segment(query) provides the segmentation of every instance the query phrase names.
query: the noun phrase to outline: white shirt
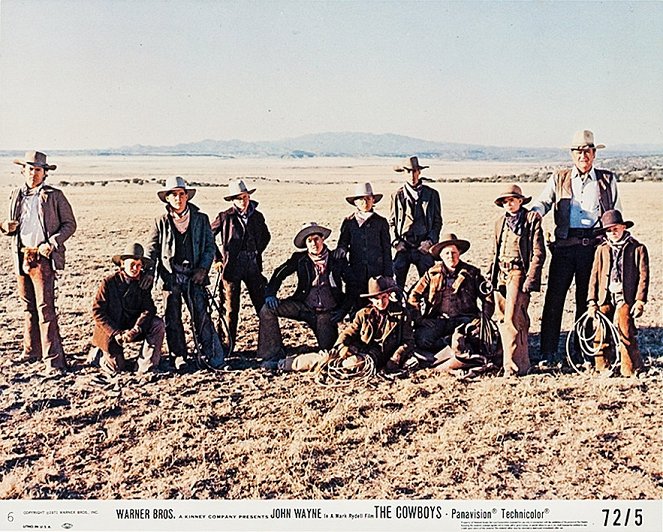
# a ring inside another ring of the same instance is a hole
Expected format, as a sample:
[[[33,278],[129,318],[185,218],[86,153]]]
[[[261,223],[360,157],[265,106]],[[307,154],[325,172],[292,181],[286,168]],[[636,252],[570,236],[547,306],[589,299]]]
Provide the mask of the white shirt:
[[[30,191],[30,194],[23,193],[21,204],[21,211],[19,223],[19,233],[22,246],[35,248],[46,241],[46,237],[40,219],[40,201],[39,197],[43,186],[41,185],[35,189]]]

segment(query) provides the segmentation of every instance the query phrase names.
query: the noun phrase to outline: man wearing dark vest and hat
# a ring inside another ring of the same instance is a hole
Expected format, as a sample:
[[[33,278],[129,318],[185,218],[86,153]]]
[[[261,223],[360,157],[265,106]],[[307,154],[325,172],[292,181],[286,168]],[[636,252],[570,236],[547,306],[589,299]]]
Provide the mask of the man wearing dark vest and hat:
[[[233,203],[232,207],[219,213],[211,225],[212,231],[217,240],[217,264],[222,268],[223,292],[225,317],[233,342],[236,338],[240,306],[241,283],[243,282],[247,289],[257,316],[264,303],[264,292],[267,280],[262,273],[262,255],[270,240],[271,236],[262,213],[257,210],[258,203],[250,198],[256,189],[249,189],[241,179],[230,184],[228,195],[223,198]]]
[[[575,133],[570,148],[574,167],[570,169],[560,169],[553,173],[540,195],[529,211],[543,216],[552,209],[554,213],[555,239],[551,246],[551,260],[542,318],[540,349],[542,367],[560,367],[563,359],[558,354],[558,347],[564,303],[571,284],[575,277],[575,320],[579,319],[586,310],[587,291],[595,249],[598,242],[594,231],[600,227],[601,216],[608,210],[621,208],[615,175],[611,172],[594,168],[596,149],[606,148],[604,144],[595,144],[593,131],[582,130]]]
[[[156,315],[157,310],[152,298],[151,291],[140,287],[140,278],[144,266],[149,267],[153,264],[144,257],[144,249],[139,243],[132,243],[127,246],[122,253],[112,257],[112,262],[119,267],[117,271],[103,280],[99,287],[93,303],[93,313],[95,324],[92,344],[102,350],[102,355],[99,363],[102,370],[111,376],[127,368],[124,353],[124,346],[132,342],[143,341],[137,367],[137,374],[148,374],[156,372],[160,361],[165,331],[164,321]]]
[[[490,281],[494,291],[496,312],[495,317],[499,328],[502,345],[503,357],[502,364],[505,376],[526,374],[530,368],[530,362],[528,350],[528,336],[530,324],[528,309],[531,293],[540,290],[541,273],[546,254],[540,216],[528,218],[525,206],[532,198],[525,197],[520,187],[514,184],[506,187],[495,201],[496,205],[504,209],[504,213],[495,221],[493,262],[490,275]]]
[[[341,226],[337,249],[334,253],[343,256],[348,254],[353,280],[347,287],[348,296],[352,302],[351,316],[366,305],[366,300],[359,295],[367,290],[369,278],[381,276],[393,277],[393,267],[391,253],[391,244],[388,221],[374,211],[374,206],[382,199],[383,195],[374,193],[371,183],[356,184],[353,195],[346,197],[346,201],[356,207],[356,211],[344,219]]]
[[[60,334],[55,303],[55,284],[58,271],[65,267],[65,241],[73,235],[76,229],[76,222],[71,206],[62,191],[45,183],[48,172],[56,169],[56,165],[49,165],[45,154],[38,151],[30,151],[25,154],[24,160],[14,160],[15,164],[22,166],[25,185],[12,191],[10,197],[9,218],[0,224],[0,232],[12,237],[12,255],[18,282],[18,292],[24,312],[23,360],[27,361],[44,360],[46,367],[47,376],[57,376],[66,372],[66,362]]]
[[[266,287],[265,303],[260,312],[260,323],[257,356],[266,359],[281,357],[285,354],[279,322],[279,316],[306,322],[312,329],[316,337],[319,349],[328,349],[333,346],[338,334],[338,323],[348,314],[350,302],[344,291],[344,286],[350,274],[346,258],[336,258],[328,249],[325,241],[332,231],[311,221],[303,227],[294,238],[294,246],[301,250],[296,252],[285,262],[276,268]],[[296,273],[297,277],[297,286],[293,295],[280,301],[276,296],[285,278]]]
[[[588,294],[588,313],[594,318],[599,310],[613,320],[619,335],[619,344],[618,349],[621,375],[627,377],[635,376],[644,366],[637,343],[637,329],[634,321],[643,314],[648,294],[649,278],[648,252],[646,247],[635,239],[627,229],[633,226],[633,222],[623,220],[621,212],[617,210],[610,210],[603,214],[601,221],[602,229],[598,232],[606,234],[606,239],[596,250],[590,278]],[[595,369],[599,371],[608,370],[614,358],[614,353],[609,353],[605,346],[599,346],[599,353],[594,357]]]
[[[151,287],[156,275],[158,288],[163,290],[166,301],[165,320],[167,344],[176,369],[181,370],[187,369],[189,357],[182,320],[182,300],[184,299],[191,315],[196,339],[196,348],[202,351],[201,356],[215,369],[223,365],[225,353],[208,311],[205,285],[209,284],[208,273],[213,261],[216,250],[208,216],[190,202],[197,190],[190,188],[181,176],[167,178],[164,188],[157,192],[158,198],[165,204],[166,212],[155,219],[147,248],[147,257],[155,266],[142,277],[141,286],[146,289]]]
[[[407,178],[405,184],[392,195],[389,223],[395,234],[392,242],[395,252],[393,263],[395,278],[398,285],[404,289],[409,269],[413,263],[416,267],[420,277],[434,264],[434,259],[429,255],[430,248],[437,242],[443,225],[439,192],[422,183],[421,170],[429,167],[420,165],[417,156],[411,156],[402,165],[395,168],[396,172],[405,172]]]

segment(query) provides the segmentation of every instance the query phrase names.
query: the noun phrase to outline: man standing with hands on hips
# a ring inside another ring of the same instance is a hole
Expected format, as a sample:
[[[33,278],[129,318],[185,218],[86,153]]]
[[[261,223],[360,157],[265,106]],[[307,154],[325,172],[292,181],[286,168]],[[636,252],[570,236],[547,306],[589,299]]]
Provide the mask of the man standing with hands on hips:
[[[59,329],[55,304],[55,283],[58,270],[63,270],[65,263],[65,242],[76,231],[76,223],[71,206],[62,191],[44,183],[48,172],[56,170],[56,165],[49,165],[45,154],[38,151],[28,151],[23,159],[13,162],[23,167],[22,171],[25,181],[25,185],[12,191],[10,198],[9,219],[0,223],[0,232],[12,237],[12,253],[18,281],[18,291],[24,311],[24,334],[23,355],[24,361],[44,360],[46,376],[57,376],[66,373],[66,362]]]
[[[575,301],[576,307],[575,320],[579,319],[586,310],[588,288],[595,250],[598,243],[594,229],[600,228],[600,217],[607,211],[613,209],[621,210],[615,175],[610,171],[593,168],[597,149],[605,148],[604,144],[595,144],[593,131],[582,130],[575,133],[570,148],[574,167],[557,170],[548,180],[544,189],[530,210],[543,216],[553,208],[555,225],[555,239],[551,246],[551,260],[541,326],[541,366],[546,367],[561,366],[561,357],[557,354],[563,309],[566,295],[575,277]]]

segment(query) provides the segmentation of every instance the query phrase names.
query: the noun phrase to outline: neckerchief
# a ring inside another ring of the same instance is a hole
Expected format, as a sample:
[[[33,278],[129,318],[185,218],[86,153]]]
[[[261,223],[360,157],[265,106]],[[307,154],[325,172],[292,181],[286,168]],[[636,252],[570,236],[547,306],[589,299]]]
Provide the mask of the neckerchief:
[[[184,234],[188,230],[190,219],[190,210],[188,206],[182,214],[177,214],[169,205],[169,213],[172,218],[174,224],[176,228],[180,234]]]
[[[512,232],[518,236],[520,236],[523,234],[526,217],[526,210],[521,207],[515,214],[505,213],[505,221],[507,226]]]
[[[356,221],[360,228],[374,213],[372,210],[367,212],[360,211],[356,211],[354,215]]]
[[[616,242],[614,242],[609,239],[606,240],[610,248],[612,261],[612,266],[610,274],[610,280],[621,283],[623,274],[623,261],[624,249],[626,245],[632,238],[629,232],[625,231],[620,240]]]
[[[327,267],[328,261],[329,251],[326,244],[320,254],[315,255],[308,251],[308,255],[314,266],[316,274],[316,282],[325,274]]]

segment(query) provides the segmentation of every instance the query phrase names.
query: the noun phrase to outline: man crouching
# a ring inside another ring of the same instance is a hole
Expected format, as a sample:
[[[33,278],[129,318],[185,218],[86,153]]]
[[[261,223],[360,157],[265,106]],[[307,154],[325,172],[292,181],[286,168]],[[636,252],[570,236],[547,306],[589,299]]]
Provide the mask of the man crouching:
[[[370,304],[357,312],[351,324],[340,333],[332,351],[332,355],[344,359],[343,367],[355,367],[363,357],[370,357],[377,369],[398,370],[411,354],[414,347],[414,337],[412,320],[404,307],[392,299],[392,295],[398,290],[396,283],[391,277],[380,276],[368,280],[368,293],[359,295],[369,299]],[[285,358],[274,367],[287,371],[303,371],[316,369],[318,365],[326,360],[326,353],[312,353]]]
[[[142,289],[139,284],[143,267],[151,265],[151,261],[144,257],[144,249],[140,244],[134,243],[127,246],[122,254],[113,256],[111,261],[119,267],[118,271],[104,279],[100,285],[93,303],[93,313],[95,324],[92,344],[102,350],[100,366],[105,373],[112,375],[127,368],[124,356],[124,346],[130,342],[144,341],[138,361],[137,373],[144,374],[155,372],[159,365],[165,332],[164,320],[156,316],[156,308],[149,289]]]

